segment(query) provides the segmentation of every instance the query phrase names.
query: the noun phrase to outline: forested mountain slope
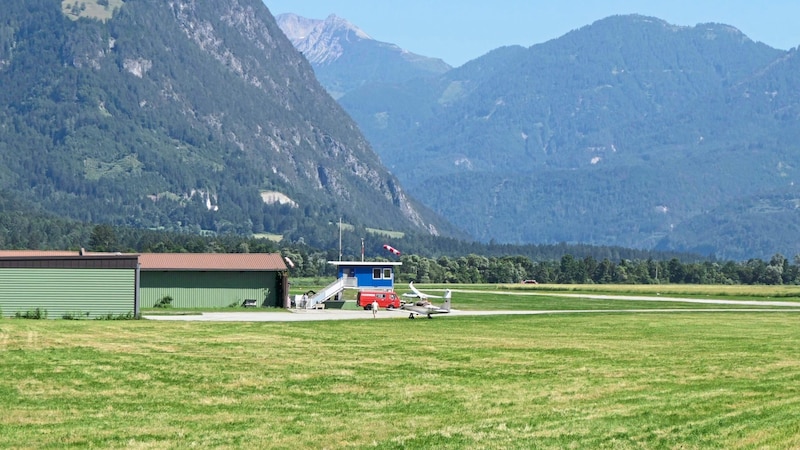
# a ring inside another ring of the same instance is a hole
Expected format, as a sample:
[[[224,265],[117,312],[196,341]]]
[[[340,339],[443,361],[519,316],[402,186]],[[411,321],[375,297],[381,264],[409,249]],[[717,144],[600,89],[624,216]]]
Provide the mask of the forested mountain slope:
[[[54,0],[15,0],[3,3],[0,36],[0,191],[54,213],[81,221],[198,231],[291,233],[301,228],[312,231],[340,218],[352,224],[385,229],[449,234],[449,225],[409,198],[394,176],[388,173],[350,118],[317,82],[311,67],[286,38],[261,0],[219,0],[211,2],[146,0],[66,2]]]
[[[718,211],[718,223],[731,221],[761,195],[774,199],[774,193],[800,199],[796,186],[800,164],[797,133],[799,91],[795,52],[784,52],[750,40],[734,27],[718,24],[677,27],[655,18],[634,15],[609,17],[532,48],[503,47],[435,78],[363,88],[341,98],[340,103],[350,112],[383,160],[413,194],[480,240],[519,243],[577,242],[685,251],[701,249],[725,258],[769,257],[773,252],[800,253],[792,225],[776,227],[774,217],[747,216],[751,225],[724,239],[707,243],[708,235],[731,232],[730,227],[714,231],[713,221],[705,220],[705,238],[692,232],[691,220]],[[800,220],[797,209],[783,209],[783,213]]]

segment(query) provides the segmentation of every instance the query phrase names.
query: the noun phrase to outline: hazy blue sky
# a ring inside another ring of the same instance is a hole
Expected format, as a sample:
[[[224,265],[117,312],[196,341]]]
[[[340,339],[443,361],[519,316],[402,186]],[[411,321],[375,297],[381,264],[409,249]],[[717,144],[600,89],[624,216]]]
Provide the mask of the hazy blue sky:
[[[322,19],[333,13],[351,22],[379,41],[394,43],[405,49],[422,55],[441,58],[452,65],[457,66],[499,47],[514,44],[528,46],[546,41],[610,15],[634,13],[657,17],[675,25],[693,26],[699,23],[715,22],[734,26],[752,39],[783,50],[800,46],[800,1],[794,0],[564,0],[408,0],[397,1],[371,0],[263,0],[274,15],[290,12],[309,18]]]

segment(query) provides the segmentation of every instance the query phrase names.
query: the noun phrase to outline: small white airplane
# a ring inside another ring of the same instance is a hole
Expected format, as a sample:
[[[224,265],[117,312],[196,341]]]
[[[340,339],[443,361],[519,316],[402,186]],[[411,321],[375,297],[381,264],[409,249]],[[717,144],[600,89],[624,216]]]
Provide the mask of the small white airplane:
[[[410,281],[409,287],[414,294],[403,294],[403,296],[417,298],[418,300],[401,305],[401,309],[410,312],[409,319],[414,319],[416,315],[426,315],[430,320],[433,314],[442,314],[449,313],[451,309],[451,291],[448,289],[443,297],[426,294],[419,291]],[[444,298],[444,303],[440,306],[432,305],[428,298]]]

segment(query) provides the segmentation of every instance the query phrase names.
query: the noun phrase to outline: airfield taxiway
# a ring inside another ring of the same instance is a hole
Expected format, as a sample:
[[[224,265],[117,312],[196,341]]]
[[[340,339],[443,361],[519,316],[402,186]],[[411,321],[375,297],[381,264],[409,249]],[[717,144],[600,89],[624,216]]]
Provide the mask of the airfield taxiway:
[[[331,310],[294,310],[275,312],[208,312],[197,314],[175,315],[144,315],[143,319],[163,321],[241,322],[287,322],[341,320],[349,320],[408,319],[408,312],[400,310],[381,310],[374,319],[370,311],[329,309]],[[682,308],[633,309],[577,310],[504,310],[482,311],[465,311],[453,310],[448,314],[434,316],[435,321],[450,316],[526,315],[581,314],[636,313],[640,314],[665,313],[687,313],[755,312],[764,313],[789,312],[800,313],[800,303],[793,307],[763,308]],[[424,316],[420,316],[415,320],[427,320]]]

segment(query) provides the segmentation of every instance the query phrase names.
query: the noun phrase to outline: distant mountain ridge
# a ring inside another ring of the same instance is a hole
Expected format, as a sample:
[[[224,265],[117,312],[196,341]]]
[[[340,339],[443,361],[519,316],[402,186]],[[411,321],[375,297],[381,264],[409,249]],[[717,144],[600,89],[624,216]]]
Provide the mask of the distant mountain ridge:
[[[288,13],[275,16],[278,24],[293,44],[306,58],[312,65],[321,84],[336,98],[340,97],[356,88],[378,82],[400,82],[415,78],[441,74],[452,68],[440,59],[417,55],[402,49],[396,45],[375,40],[362,30],[348,21],[333,14],[322,20],[311,19]]]
[[[782,200],[771,205],[792,205],[784,198],[797,190],[800,164],[797,123],[800,100],[795,52],[785,52],[754,42],[734,27],[714,23],[681,28],[656,18],[634,15],[608,17],[540,45],[500,48],[441,75],[392,84],[365,86],[341,98],[340,102],[355,119],[385,163],[415,196],[480,240],[515,243],[580,243],[702,252],[728,258],[769,257],[773,252],[800,253],[791,224],[776,229],[776,221],[765,216],[770,207],[748,217],[749,226],[723,238],[733,228],[700,234],[689,223],[715,210],[726,217],[719,222],[735,222],[736,203],[758,203],[755,197],[780,192]],[[782,210],[792,217],[800,210]]]
[[[333,15],[323,20],[308,19],[294,14],[282,14],[275,17],[278,24],[298,51],[300,51],[312,65],[318,65],[331,64],[343,55],[343,44],[351,40],[373,40],[369,35],[346,20]]]
[[[340,218],[355,226],[448,235],[449,224],[409,197],[394,176],[388,173],[349,117],[318,83],[311,68],[283,34],[261,0],[221,0],[212,2],[143,0],[87,0],[83,5],[47,0],[15,0],[4,4],[0,35],[0,191],[62,216],[89,222],[205,232],[275,233],[310,239]]]

